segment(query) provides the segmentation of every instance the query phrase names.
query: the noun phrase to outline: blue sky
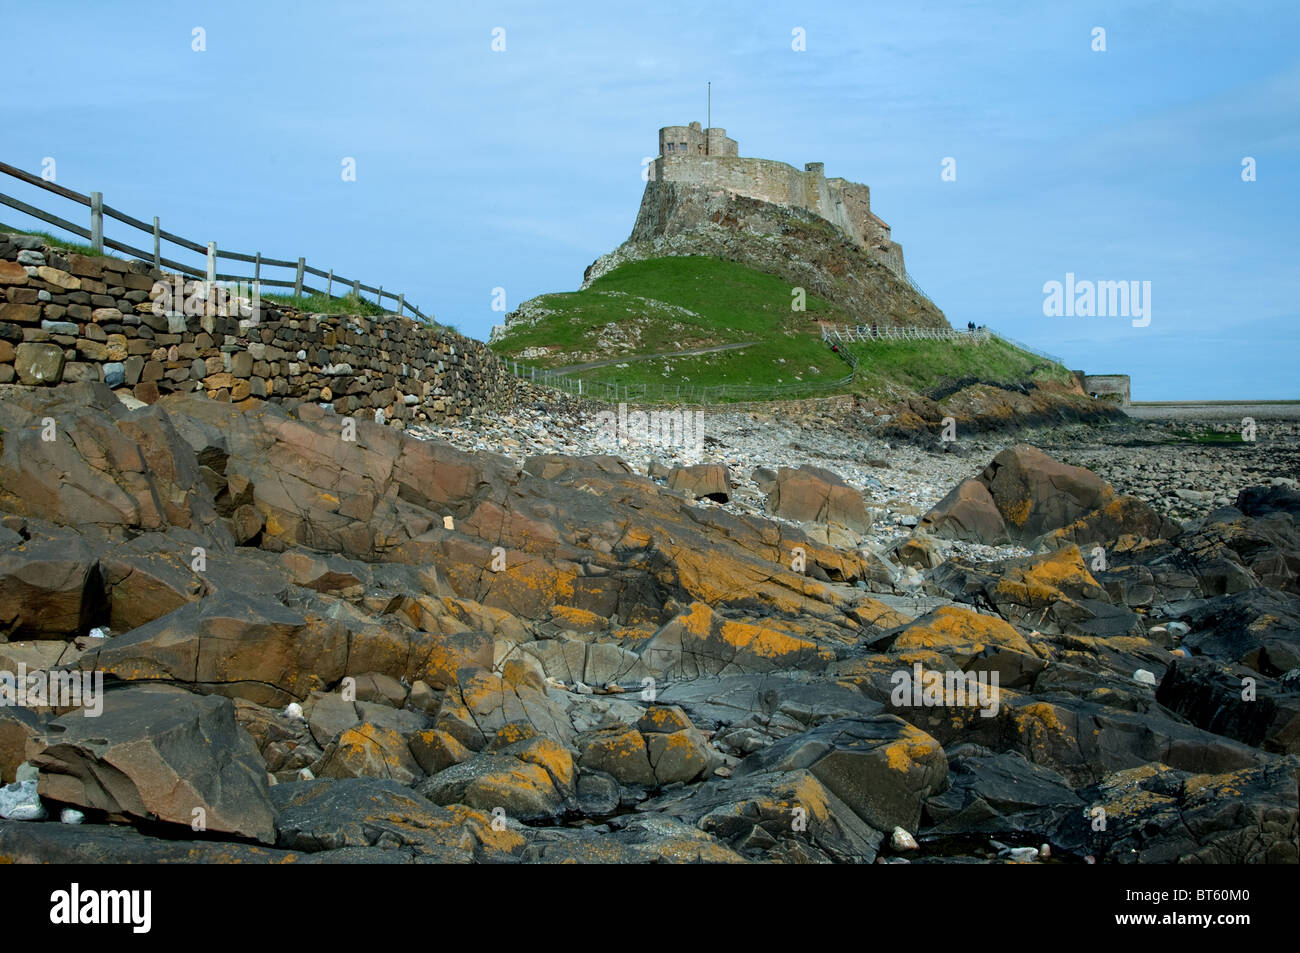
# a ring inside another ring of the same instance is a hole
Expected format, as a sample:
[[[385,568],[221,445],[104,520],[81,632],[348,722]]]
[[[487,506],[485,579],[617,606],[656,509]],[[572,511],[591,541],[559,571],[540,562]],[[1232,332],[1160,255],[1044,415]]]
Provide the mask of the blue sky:
[[[741,154],[791,162],[824,161],[826,172],[871,185],[874,211],[892,225],[912,275],[956,324],[983,323],[1093,372],[1129,372],[1135,399],[1300,398],[1300,276],[1295,225],[1300,219],[1300,5],[1291,2],[708,3],[471,4],[315,2],[113,3],[67,0],[56,7],[3,0],[5,83],[0,159],[36,173],[53,156],[59,183],[78,191],[100,190],[110,205],[193,239],[310,264],[405,293],[424,310],[480,338],[502,317],[491,309],[494,288],[505,288],[508,308],[538,293],[576,289],[587,264],[627,239],[643,189],[641,159],[656,152],[658,126],[705,120],[705,82],[713,81],[713,121],[739,141]],[[1139,328],[1123,317],[1044,317],[1043,284],[1069,272],[1081,279],[1151,281],[1151,323]],[[2,190],[79,222],[82,209],[4,177]],[[957,181],[941,180],[943,158],[956,159]],[[1093,52],[1092,28],[1106,29],[1106,52]],[[1241,162],[1256,159],[1257,181],[1242,182]],[[343,157],[356,160],[356,182],[342,181]],[[505,28],[505,52],[491,51],[493,28]],[[35,224],[6,207],[0,222]],[[806,51],[792,50],[793,29],[805,31]],[[205,30],[206,51],[192,50],[195,27]],[[111,238],[143,238],[109,224]]]

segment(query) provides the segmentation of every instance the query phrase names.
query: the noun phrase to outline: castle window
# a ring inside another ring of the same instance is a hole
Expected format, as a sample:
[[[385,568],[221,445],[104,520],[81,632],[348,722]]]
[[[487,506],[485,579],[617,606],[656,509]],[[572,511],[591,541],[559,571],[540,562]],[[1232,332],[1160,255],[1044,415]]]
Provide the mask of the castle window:
[[[683,152],[687,151],[687,144],[683,141],[679,146],[679,151],[683,151]]]
[[[667,151],[671,152],[674,151],[674,144],[670,142],[668,143],[667,144]]]

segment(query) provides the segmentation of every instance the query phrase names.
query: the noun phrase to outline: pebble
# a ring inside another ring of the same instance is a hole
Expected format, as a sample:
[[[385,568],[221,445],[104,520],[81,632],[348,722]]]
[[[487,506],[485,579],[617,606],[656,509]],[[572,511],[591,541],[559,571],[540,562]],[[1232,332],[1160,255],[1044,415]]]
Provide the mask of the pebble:
[[[896,826],[893,831],[891,838],[891,845],[894,850],[903,851],[918,850],[919,846],[914,837],[906,830],[900,826]]]

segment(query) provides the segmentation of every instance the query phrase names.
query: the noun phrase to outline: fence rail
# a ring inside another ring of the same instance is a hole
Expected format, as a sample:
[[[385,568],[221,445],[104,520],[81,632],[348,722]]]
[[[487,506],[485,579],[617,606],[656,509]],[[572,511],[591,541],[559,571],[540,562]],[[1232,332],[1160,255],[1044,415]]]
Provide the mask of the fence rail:
[[[988,329],[990,333],[1003,341],[1016,347],[1052,361],[1057,364],[1065,366],[1065,361],[1060,357],[1051,353],[1041,350],[1009,336],[992,329]]]
[[[87,240],[96,254],[103,254],[105,247],[153,264],[158,269],[167,268],[184,275],[209,281],[248,282],[280,288],[292,288],[295,298],[307,293],[335,297],[332,286],[337,283],[344,289],[343,296],[350,294],[361,300],[363,292],[375,295],[375,303],[382,308],[385,297],[396,304],[398,316],[408,311],[421,320],[433,320],[405,300],[405,295],[384,291],[382,285],[376,287],[307,265],[304,256],[294,260],[267,258],[259,252],[248,254],[218,248],[215,242],[201,244],[163,230],[157,216],[150,224],[103,203],[102,192],[82,194],[0,161],[0,173],[89,208],[90,220],[87,228],[0,192],[0,204]],[[104,216],[152,236],[152,252],[104,236],[103,227]],[[162,255],[162,242],[204,255],[205,267],[201,269]],[[218,273],[217,260],[242,262],[254,265],[253,275]],[[262,277],[262,267],[294,269],[293,280]],[[323,288],[312,287],[304,281],[307,274],[326,280]]]
[[[950,341],[964,343],[983,343],[989,340],[991,335],[987,329],[966,330],[962,329],[903,326],[880,326],[860,325],[842,328],[837,325],[822,324],[822,339],[829,342],[850,343],[890,340],[917,340]]]

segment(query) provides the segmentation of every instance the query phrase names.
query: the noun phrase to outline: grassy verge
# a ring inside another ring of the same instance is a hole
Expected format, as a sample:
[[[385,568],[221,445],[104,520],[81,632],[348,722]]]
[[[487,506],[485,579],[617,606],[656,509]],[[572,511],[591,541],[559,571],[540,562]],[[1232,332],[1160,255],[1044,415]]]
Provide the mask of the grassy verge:
[[[263,292],[260,298],[277,304],[296,308],[304,312],[324,314],[356,314],[368,316],[378,316],[388,312],[364,298],[359,299],[351,294],[343,297],[327,297],[323,294],[295,296],[291,294],[275,294]]]
[[[664,384],[786,385],[844,377],[850,369],[822,344],[817,319],[846,323],[849,319],[843,312],[816,296],[806,296],[806,311],[791,311],[792,286],[779,278],[734,263],[696,256],[657,259],[626,264],[578,292],[546,295],[533,303],[549,313],[532,327],[518,329],[492,347],[503,357],[513,359],[526,348],[552,347],[552,355],[523,362],[547,368],[617,356],[624,347],[629,355],[659,354],[743,342],[754,342],[745,348],[703,355],[662,357],[583,370],[583,379],[657,388]]]
[[[845,347],[858,361],[859,377],[867,393],[888,391],[891,387],[902,387],[922,393],[933,393],[971,379],[1006,385],[1048,381],[1068,384],[1072,378],[1068,369],[1015,347],[997,337],[983,343],[955,343],[935,341],[892,341],[850,344]]]
[[[74,254],[89,256],[122,257],[106,250],[102,253],[96,253],[89,244],[64,239],[45,231],[21,229],[16,227],[0,223],[0,232],[20,234],[39,237],[49,246]]]
[[[792,396],[798,391],[829,393],[850,391],[889,398],[908,392],[931,394],[975,380],[1015,386],[1044,381],[1071,382],[1069,370],[998,339],[981,344],[928,341],[888,341],[846,346],[858,363],[858,380],[827,390],[827,385],[850,374],[850,365],[822,342],[818,320],[847,325],[859,322],[822,298],[807,296],[805,312],[791,311],[792,287],[780,278],[735,263],[699,256],[665,258],[625,264],[577,292],[545,295],[531,302],[528,312],[539,316],[532,326],[519,325],[492,347],[501,357],[544,370],[617,357],[671,354],[611,363],[573,373],[591,385],[590,394],[605,393],[613,385],[670,399],[701,387],[775,388]],[[695,356],[670,353],[746,341],[746,347]],[[526,349],[547,348],[551,353],[525,361],[518,358]]]

